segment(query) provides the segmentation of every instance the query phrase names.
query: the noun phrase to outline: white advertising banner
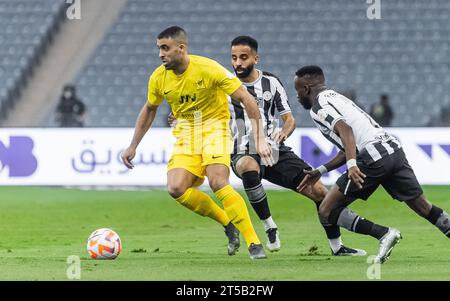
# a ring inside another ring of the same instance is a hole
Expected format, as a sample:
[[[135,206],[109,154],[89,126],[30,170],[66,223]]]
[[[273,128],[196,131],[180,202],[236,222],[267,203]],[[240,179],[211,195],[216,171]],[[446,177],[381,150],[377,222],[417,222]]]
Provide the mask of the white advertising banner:
[[[138,149],[134,163],[136,168],[129,170],[121,163],[120,154],[128,144],[133,134],[133,129],[123,128],[46,129],[22,129],[0,129],[0,185],[94,185],[131,186],[166,186],[166,166],[170,157],[174,140],[170,129],[160,128],[151,129],[144,138]],[[388,132],[398,137],[402,144],[407,157],[421,184],[450,185],[450,128],[389,128]],[[286,142],[299,156],[314,167],[324,163],[336,154],[337,149],[324,138],[317,129],[302,128],[296,130]],[[333,184],[339,175],[345,171],[345,166],[322,178],[325,184]],[[240,180],[232,174],[231,184],[241,186]]]
[[[6,129],[0,131],[0,160],[2,164],[0,168],[0,184],[7,185],[166,185],[166,168],[171,152],[174,139],[169,129],[152,129],[144,138],[139,148],[134,161],[136,167],[132,170],[128,170],[121,162],[120,155],[124,148],[127,147],[133,134],[133,130],[116,128],[102,129]]]

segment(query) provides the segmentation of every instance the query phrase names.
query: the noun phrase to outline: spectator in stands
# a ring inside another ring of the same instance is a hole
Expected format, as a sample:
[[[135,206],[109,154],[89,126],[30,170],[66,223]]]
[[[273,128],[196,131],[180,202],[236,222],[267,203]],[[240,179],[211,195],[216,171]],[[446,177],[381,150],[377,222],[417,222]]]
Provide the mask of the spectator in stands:
[[[380,98],[380,102],[373,104],[370,111],[370,114],[374,120],[378,122],[382,127],[387,127],[391,126],[391,123],[394,116],[394,114],[391,107],[389,103],[389,98],[387,94],[382,94]]]
[[[441,110],[441,117],[440,115],[441,122],[441,126],[450,126],[450,106]]]
[[[428,123],[427,124],[428,127],[446,127],[450,126],[450,106],[440,110],[440,113],[434,116],[430,116],[430,119]]]
[[[56,119],[61,127],[83,127],[84,123],[84,116],[86,109],[84,104],[81,100],[77,98],[75,86],[68,84],[64,86],[62,94],[56,111],[57,115]]]

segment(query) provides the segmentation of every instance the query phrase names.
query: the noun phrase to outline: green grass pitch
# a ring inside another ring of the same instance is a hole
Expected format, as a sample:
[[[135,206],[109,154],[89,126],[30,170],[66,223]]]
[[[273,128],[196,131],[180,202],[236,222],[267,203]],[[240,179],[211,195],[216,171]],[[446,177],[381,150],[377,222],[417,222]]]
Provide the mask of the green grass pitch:
[[[273,216],[279,227],[282,246],[281,252],[268,253],[268,260],[251,261],[244,244],[236,256],[229,257],[226,253],[226,239],[221,226],[210,220],[196,215],[177,204],[163,190],[135,191],[90,191],[53,188],[27,187],[0,187],[0,280],[66,280],[67,256],[76,255],[81,257],[81,280],[363,280],[372,281],[367,278],[367,257],[343,258],[331,257],[326,237],[320,225],[312,202],[290,191],[268,191]],[[380,188],[368,202],[357,201],[350,207],[363,216],[378,223],[398,228],[402,231],[403,239],[395,248],[389,261],[380,267],[381,280],[450,280],[450,242],[434,227],[425,220],[417,216],[405,205],[392,199]],[[123,244],[122,252],[116,260],[102,261],[89,259],[86,249],[86,239],[92,231],[106,226],[118,232]],[[342,230],[344,243],[349,246],[367,249],[368,254],[375,255],[378,250],[378,242],[372,238]],[[435,204],[450,212],[450,187],[425,187],[425,194]],[[262,241],[266,241],[265,234],[253,211],[249,207],[254,225]]]

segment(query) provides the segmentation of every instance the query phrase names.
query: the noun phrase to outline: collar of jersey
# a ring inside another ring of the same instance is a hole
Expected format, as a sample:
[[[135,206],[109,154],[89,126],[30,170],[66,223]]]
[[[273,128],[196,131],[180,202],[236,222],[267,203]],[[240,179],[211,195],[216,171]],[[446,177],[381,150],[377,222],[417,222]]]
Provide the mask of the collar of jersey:
[[[244,82],[242,83],[246,86],[252,86],[256,84],[257,82],[261,80],[263,73],[263,72],[258,69],[255,70],[257,71],[259,75],[257,79],[253,82],[249,83],[244,83]]]
[[[317,100],[318,100],[320,95],[325,92],[329,91],[333,91],[331,89],[327,89],[317,94],[316,99]]]

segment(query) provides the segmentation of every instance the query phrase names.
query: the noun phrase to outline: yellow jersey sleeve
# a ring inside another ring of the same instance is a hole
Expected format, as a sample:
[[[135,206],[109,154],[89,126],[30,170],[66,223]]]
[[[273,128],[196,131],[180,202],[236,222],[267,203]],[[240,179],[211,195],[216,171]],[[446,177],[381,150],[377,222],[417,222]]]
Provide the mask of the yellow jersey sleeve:
[[[228,95],[230,95],[234,93],[242,84],[241,82],[236,76],[221,65],[219,63],[215,62],[216,63],[211,66],[212,68],[212,72],[214,80],[218,88],[219,88]]]
[[[164,99],[163,92],[162,94],[160,88],[159,84],[160,72],[159,73],[157,68],[150,77],[149,79],[148,86],[148,103],[156,106],[160,104]]]

